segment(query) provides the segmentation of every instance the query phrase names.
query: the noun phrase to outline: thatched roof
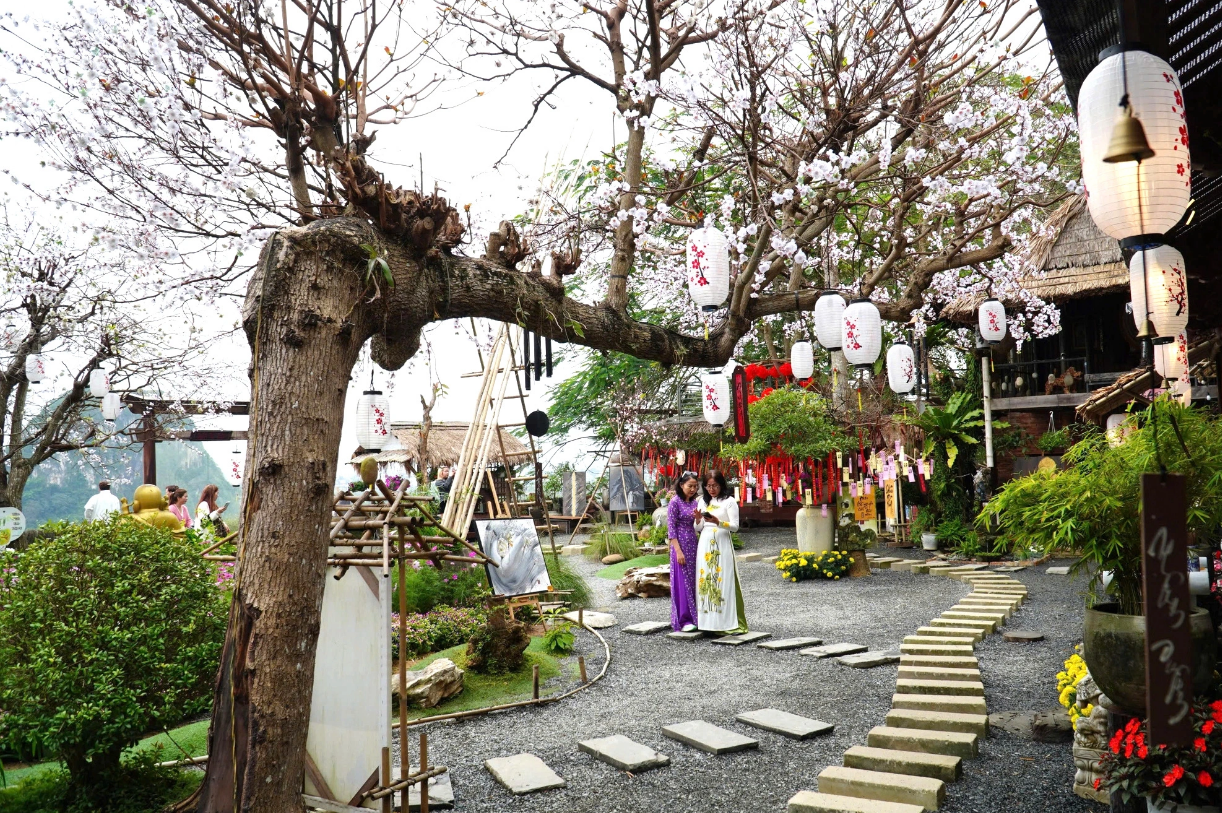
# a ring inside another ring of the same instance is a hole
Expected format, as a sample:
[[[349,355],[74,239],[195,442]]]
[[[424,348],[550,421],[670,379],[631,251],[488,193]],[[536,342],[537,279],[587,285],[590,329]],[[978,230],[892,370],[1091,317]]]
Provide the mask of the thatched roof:
[[[1112,384],[1092,392],[1085,402],[1078,406],[1076,412],[1079,419],[1100,423],[1109,415],[1136,399],[1147,403],[1144,393],[1161,384],[1161,376],[1151,368],[1138,368],[1124,374]],[[1219,340],[1215,337],[1208,337],[1192,344],[1188,350],[1188,361],[1190,370],[1196,365],[1213,357],[1217,350]]]
[[[465,422],[434,422],[428,436],[427,466],[454,465],[458,463],[469,424]],[[397,440],[400,448],[385,450],[374,455],[379,463],[400,463],[415,471],[420,471],[421,422],[391,422],[391,433]],[[488,462],[492,465],[504,465],[506,461],[502,456],[501,449],[502,443],[509,465],[518,465],[532,461],[530,449],[505,429],[500,428],[500,444],[494,437],[489,447]],[[368,455],[359,446],[350,461],[355,467]]]
[[[1128,272],[1117,241],[1100,231],[1089,214],[1084,196],[1078,195],[1067,201],[1050,216],[1041,233],[1033,237],[1027,244],[1024,262],[1028,267],[1041,270],[1022,277],[1021,284],[1024,289],[1046,301],[1061,302],[1086,296],[1126,291],[1128,287]],[[957,298],[942,310],[942,316],[960,321],[972,319],[984,295]]]

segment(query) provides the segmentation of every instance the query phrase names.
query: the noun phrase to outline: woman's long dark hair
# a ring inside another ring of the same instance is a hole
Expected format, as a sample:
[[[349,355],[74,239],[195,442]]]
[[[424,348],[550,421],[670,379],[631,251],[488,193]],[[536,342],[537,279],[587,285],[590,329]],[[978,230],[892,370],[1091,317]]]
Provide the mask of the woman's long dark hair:
[[[726,499],[729,495],[728,485],[724,476],[719,470],[714,469],[709,471],[701,480],[701,493],[707,504],[711,504],[713,498],[709,494],[706,486],[708,481],[712,480],[718,484],[720,489],[719,494],[717,499]]]
[[[676,497],[686,502],[691,502],[697,499],[697,495],[693,496],[690,501],[684,496],[682,488],[685,483],[691,480],[697,480],[697,475],[693,472],[684,472],[677,478],[675,486]]]
[[[210,512],[217,510],[217,496],[220,488],[214,484],[209,484],[203,490],[200,496],[200,501],[207,503]]]

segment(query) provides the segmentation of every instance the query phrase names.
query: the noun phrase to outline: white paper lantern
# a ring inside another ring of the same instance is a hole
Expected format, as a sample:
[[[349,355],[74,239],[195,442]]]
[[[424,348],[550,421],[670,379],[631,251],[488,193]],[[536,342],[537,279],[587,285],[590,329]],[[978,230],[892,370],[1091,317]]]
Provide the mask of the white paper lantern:
[[[813,347],[810,342],[802,341],[794,343],[792,347],[790,364],[794,378],[800,380],[808,379],[813,375],[814,367]]]
[[[880,356],[882,342],[880,314],[876,306],[866,298],[852,302],[845,308],[842,318],[841,348],[847,361],[860,369],[870,368]]]
[[[46,362],[43,354],[35,354],[31,353],[26,357],[25,369],[27,380],[32,384],[38,384],[46,377]]]
[[[108,393],[101,397],[101,411],[103,419],[107,421],[115,421],[118,417],[122,409],[122,402],[119,393]]]
[[[1154,349],[1154,364],[1156,372],[1163,378],[1169,381],[1176,381],[1186,375],[1188,366],[1186,337],[1185,333],[1180,333],[1172,342],[1156,345]]]
[[[226,477],[227,481],[231,486],[238,487],[242,485],[244,474],[245,450],[242,446],[235,446],[230,455],[230,459],[226,468]]]
[[[1092,70],[1080,88],[1078,110],[1079,133],[1084,182],[1090,214],[1099,228],[1113,238],[1122,239],[1143,234],[1166,234],[1181,219],[1190,201],[1190,158],[1182,91],[1177,75],[1168,63],[1146,51],[1130,50],[1107,57]],[[1102,160],[1107,151],[1118,116],[1125,115],[1119,103],[1125,92],[1121,61],[1127,71],[1128,94],[1133,115],[1141,122],[1154,156],[1140,162],[1106,163]]]
[[[816,338],[820,345],[830,351],[840,350],[842,346],[842,318],[846,305],[844,298],[838,293],[830,290],[820,295],[816,302],[815,313]]]
[[[729,244],[723,233],[714,227],[706,227],[692,231],[687,244],[687,267],[689,292],[694,302],[707,312],[715,311],[723,305],[729,293]]]
[[[356,432],[359,445],[366,451],[372,452],[381,451],[390,439],[389,422],[389,401],[379,390],[368,390],[363,393],[358,402],[356,416]]]
[[[1186,328],[1188,319],[1188,295],[1184,261],[1180,251],[1166,244],[1136,251],[1130,261],[1129,268],[1134,323],[1140,328],[1147,314],[1157,334],[1156,344],[1169,343]]]
[[[88,382],[89,393],[90,397],[102,398],[110,392],[109,382],[109,378],[107,374],[104,370],[98,368],[90,371]]]
[[[1001,302],[993,298],[985,300],[980,306],[978,313],[978,324],[981,335],[985,340],[994,343],[1002,341],[1006,334],[1006,315],[1004,307]]]
[[[1122,413],[1117,413],[1107,417],[1105,434],[1110,446],[1116,447],[1120,445],[1123,441],[1126,433],[1122,427],[1128,417]]]
[[[729,420],[730,412],[730,385],[728,379],[720,375],[703,376],[701,380],[702,402],[703,414],[707,422],[714,427],[722,427]]]
[[[916,379],[915,370],[915,357],[912,347],[902,342],[897,342],[889,348],[886,359],[888,382],[892,390],[898,394],[907,394],[914,388]]]

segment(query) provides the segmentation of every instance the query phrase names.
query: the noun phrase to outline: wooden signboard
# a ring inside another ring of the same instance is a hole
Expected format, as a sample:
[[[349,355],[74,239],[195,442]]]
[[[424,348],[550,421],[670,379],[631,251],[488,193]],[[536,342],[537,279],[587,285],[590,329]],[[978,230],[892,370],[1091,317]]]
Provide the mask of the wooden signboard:
[[[876,520],[877,514],[875,500],[875,496],[872,489],[868,495],[862,489],[854,499],[854,517],[857,522]]]
[[[898,505],[898,482],[894,479],[889,479],[884,482],[884,495],[885,515],[888,520],[896,520],[899,514]]]
[[[1141,482],[1142,518],[1142,560],[1146,642],[1145,658],[1148,726],[1150,742],[1174,746],[1191,744],[1193,736],[1191,713],[1192,685],[1192,645],[1189,615],[1193,607],[1188,586],[1186,524],[1186,483],[1182,474],[1143,474]]]

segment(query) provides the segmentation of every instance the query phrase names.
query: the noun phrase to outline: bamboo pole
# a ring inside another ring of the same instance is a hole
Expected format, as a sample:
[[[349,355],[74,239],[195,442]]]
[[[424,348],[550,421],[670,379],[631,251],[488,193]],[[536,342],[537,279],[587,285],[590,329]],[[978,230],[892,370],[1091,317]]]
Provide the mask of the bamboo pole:
[[[376,800],[389,798],[394,792],[407,788],[413,784],[418,784],[430,778],[446,773],[449,769],[444,766],[438,766],[425,771],[419,772],[393,784],[366,793],[364,797]]]
[[[427,732],[421,732],[419,740],[420,762],[421,772],[428,771],[428,747]],[[427,779],[420,786],[420,809],[421,813],[428,813],[429,807],[429,798],[428,783]],[[404,804],[403,808],[405,812],[408,806]]]
[[[370,493],[367,491],[361,493],[356,499],[354,503],[340,519],[339,523],[331,529],[330,537],[334,539],[341,529],[365,501]]]
[[[390,751],[389,747],[383,747],[381,752],[382,764],[381,772],[382,778],[382,785],[386,788],[393,784],[393,780],[391,776],[391,764]],[[381,797],[382,802],[381,807],[382,813],[393,813],[393,791]]]
[[[505,338],[506,329],[503,324],[493,345],[477,399],[475,416],[465,436],[451,492],[451,498],[443,515],[442,524],[450,528],[460,527],[454,521],[466,513],[465,507],[471,496],[469,492],[473,472],[478,468],[472,465],[471,458],[481,438],[481,428],[495,378],[500,367]],[[467,525],[461,527],[465,533]]]
[[[405,561],[401,558],[398,562],[399,612],[399,643],[398,647],[399,665],[398,674],[399,678],[400,768],[400,780],[410,775],[410,763],[407,734],[407,702],[405,693],[406,677],[406,621],[407,609]],[[404,548],[405,542],[402,528],[399,529],[400,551],[405,552]],[[405,790],[401,809],[404,813],[408,810],[407,793]]]

